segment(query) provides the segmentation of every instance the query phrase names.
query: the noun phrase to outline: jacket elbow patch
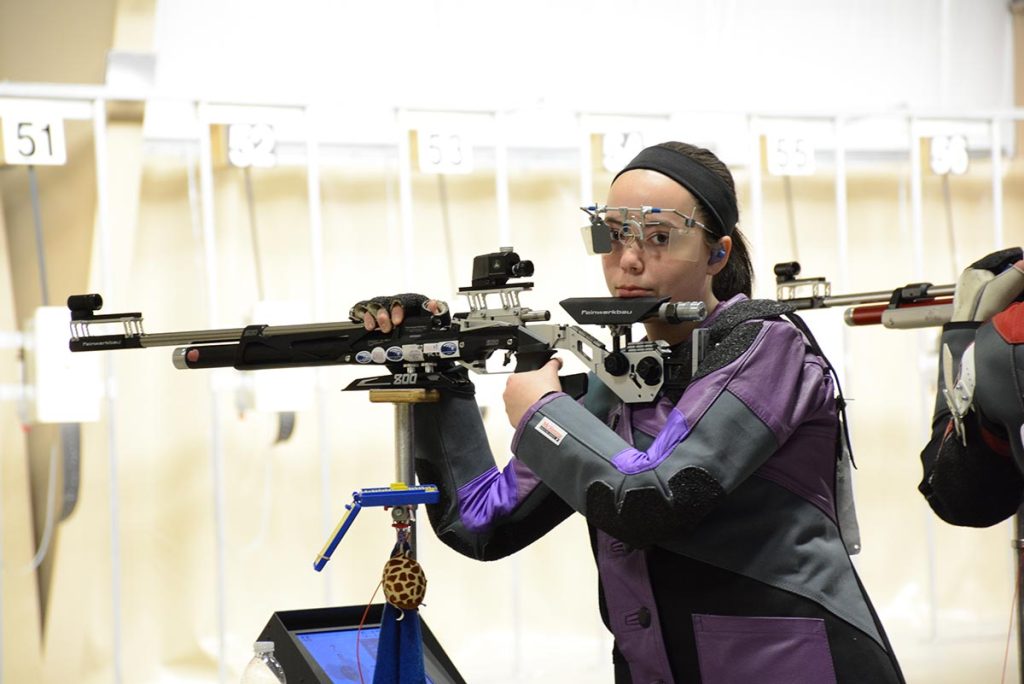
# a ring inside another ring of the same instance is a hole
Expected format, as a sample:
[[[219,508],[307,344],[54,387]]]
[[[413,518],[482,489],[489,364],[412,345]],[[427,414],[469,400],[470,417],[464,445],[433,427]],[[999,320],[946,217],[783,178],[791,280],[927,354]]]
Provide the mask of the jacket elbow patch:
[[[692,529],[717,503],[726,493],[717,480],[706,469],[696,466],[687,466],[676,473],[668,480],[669,499],[655,486],[646,486],[627,489],[617,504],[614,489],[606,482],[595,481],[586,489],[586,516],[596,526],[612,536],[637,548],[648,547],[669,536]]]

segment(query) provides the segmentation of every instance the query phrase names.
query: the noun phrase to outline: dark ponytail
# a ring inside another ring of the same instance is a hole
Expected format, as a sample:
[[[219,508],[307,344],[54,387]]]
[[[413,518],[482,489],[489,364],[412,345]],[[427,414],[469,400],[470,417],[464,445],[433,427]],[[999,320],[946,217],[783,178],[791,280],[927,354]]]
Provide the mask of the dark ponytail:
[[[698,216],[711,230],[719,234],[728,233],[731,227],[732,249],[727,265],[712,279],[712,291],[717,299],[726,300],[739,293],[752,297],[753,268],[747,241],[738,227],[720,226],[715,218],[698,200]],[[703,165],[721,179],[730,190],[732,202],[737,203],[734,179],[727,166],[709,150],[681,142],[667,142],[659,145],[683,155]],[[705,233],[705,240],[710,246],[718,242],[712,235]]]

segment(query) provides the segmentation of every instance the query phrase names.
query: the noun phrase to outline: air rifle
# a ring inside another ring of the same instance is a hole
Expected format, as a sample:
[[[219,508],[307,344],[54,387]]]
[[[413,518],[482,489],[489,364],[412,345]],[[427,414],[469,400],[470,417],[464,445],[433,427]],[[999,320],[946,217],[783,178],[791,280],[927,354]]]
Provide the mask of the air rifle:
[[[934,285],[930,283],[913,283],[895,289],[842,295],[832,295],[830,282],[823,277],[797,278],[801,270],[799,262],[785,262],[774,265],[777,286],[776,295],[778,300],[800,310],[816,309],[844,306],[850,307],[844,313],[844,321],[851,326],[881,324],[889,328],[904,329],[939,326],[949,322],[953,309],[952,299],[956,285]]]
[[[531,310],[520,303],[520,293],[532,289],[533,283],[512,280],[533,275],[533,263],[523,260],[510,248],[474,257],[472,286],[459,288],[459,294],[468,297],[469,311],[447,316],[429,316],[407,311],[405,320],[391,332],[367,331],[361,323],[333,322],[277,326],[258,324],[241,328],[146,334],[141,313],[100,314],[103,298],[97,294],[69,296],[71,315],[70,349],[74,352],[174,346],[173,365],[182,369],[229,367],[241,370],[348,364],[386,368],[387,374],[353,381],[345,390],[398,389],[426,389],[470,393],[473,388],[465,373],[451,372],[459,365],[477,373],[489,373],[486,362],[495,352],[504,352],[506,365],[514,354],[517,372],[539,368],[559,349],[572,352],[626,403],[651,402],[662,388],[685,387],[700,355],[678,358],[664,341],[631,341],[631,324],[654,318],[673,323],[702,320],[706,314],[704,302],[669,302],[667,298],[572,298],[559,302],[578,325],[551,324],[549,311]],[[575,397],[585,393],[585,374],[562,377],[563,388]],[[579,325],[607,326],[613,338],[610,349]],[[121,326],[111,335],[109,326]],[[100,335],[90,331],[100,326]]]

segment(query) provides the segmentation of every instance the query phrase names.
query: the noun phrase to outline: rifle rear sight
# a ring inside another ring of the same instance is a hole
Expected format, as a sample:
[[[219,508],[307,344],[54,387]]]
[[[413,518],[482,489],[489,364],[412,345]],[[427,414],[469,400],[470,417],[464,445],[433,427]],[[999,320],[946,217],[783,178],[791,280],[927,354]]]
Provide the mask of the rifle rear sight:
[[[504,287],[510,278],[531,277],[535,271],[532,261],[523,260],[514,252],[512,247],[503,247],[497,252],[476,256],[473,263],[472,288],[460,288],[460,291],[478,288],[490,289]],[[533,284],[523,284],[528,287]]]

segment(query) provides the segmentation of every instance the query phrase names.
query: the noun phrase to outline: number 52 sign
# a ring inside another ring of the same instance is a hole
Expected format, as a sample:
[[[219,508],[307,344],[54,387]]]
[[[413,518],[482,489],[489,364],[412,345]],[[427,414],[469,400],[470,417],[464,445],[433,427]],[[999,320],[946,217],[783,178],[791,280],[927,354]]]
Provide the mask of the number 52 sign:
[[[3,146],[5,162],[14,165],[63,165],[67,162],[63,120],[58,118],[23,118],[7,116],[2,119]]]

